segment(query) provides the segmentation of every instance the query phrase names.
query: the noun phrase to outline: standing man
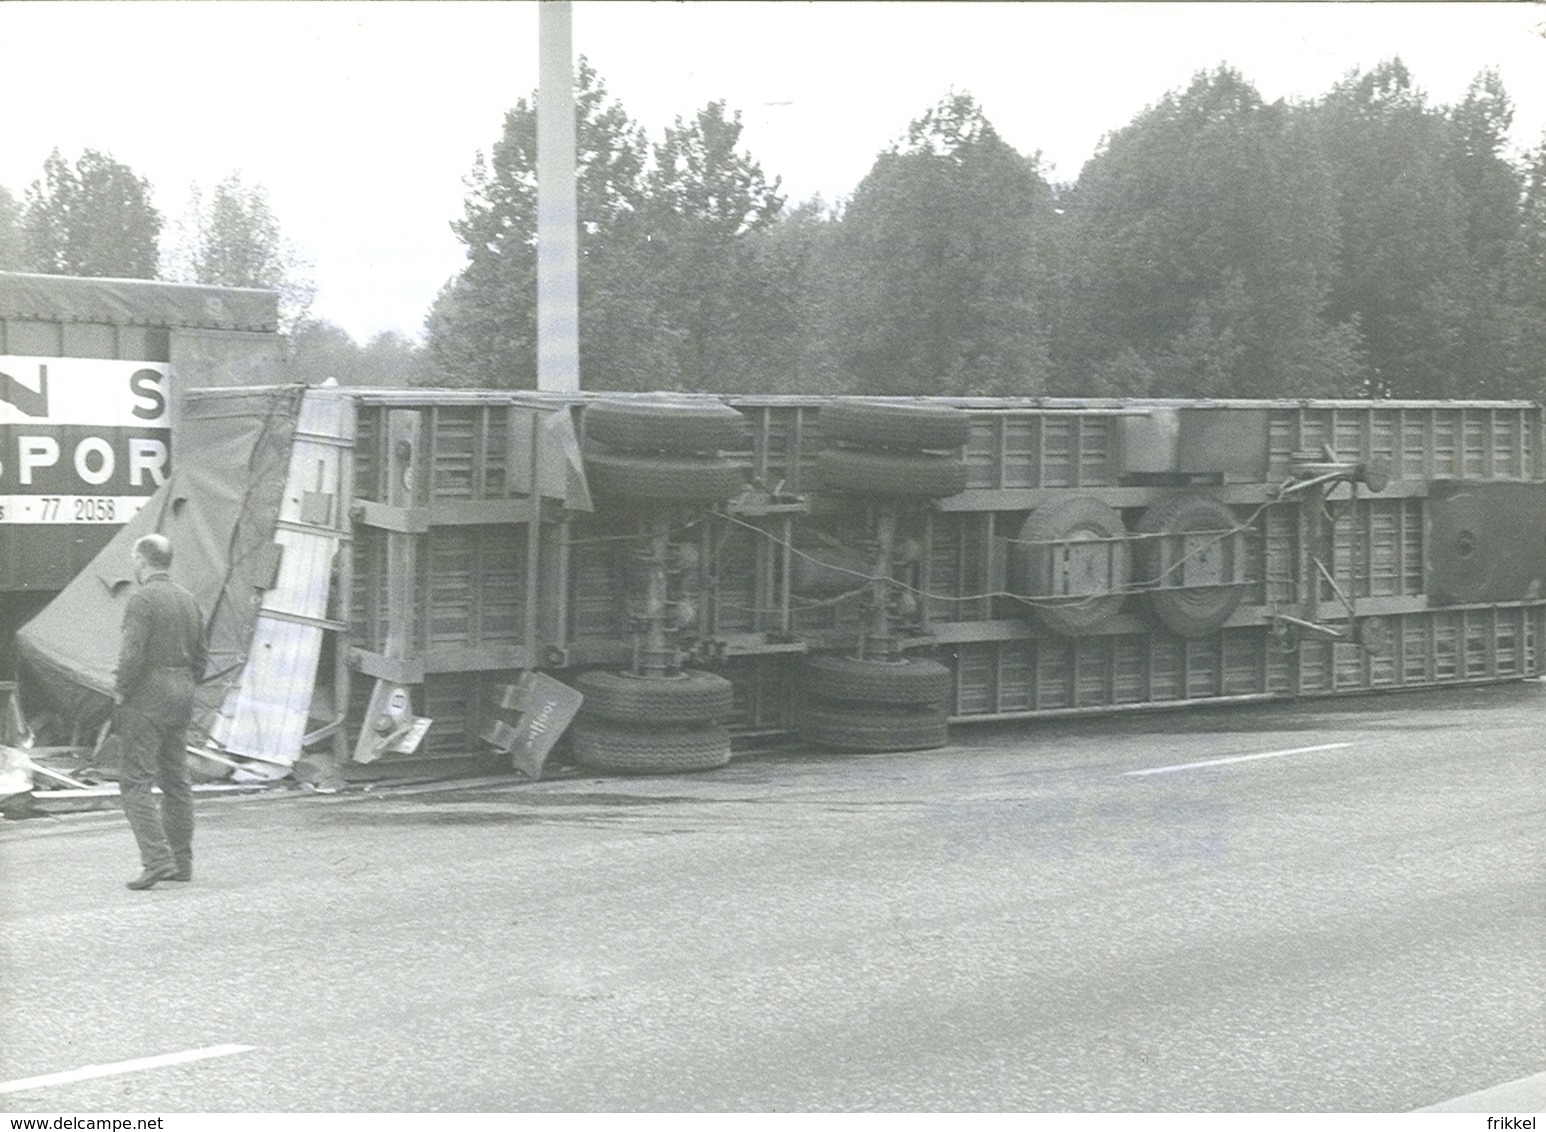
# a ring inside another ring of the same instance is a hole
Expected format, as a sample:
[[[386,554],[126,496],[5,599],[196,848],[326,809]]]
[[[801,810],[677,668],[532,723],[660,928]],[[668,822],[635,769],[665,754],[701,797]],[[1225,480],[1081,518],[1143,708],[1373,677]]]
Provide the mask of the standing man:
[[[192,877],[193,808],[185,734],[192,717],[195,685],[202,680],[206,657],[202,615],[192,594],[169,578],[173,547],[163,535],[149,534],[137,540],[132,551],[138,588],[130,597],[124,616],[122,641],[115,681],[116,727],[124,748],[120,787],[123,808],[137,842],[144,871],[126,885],[132,890],[148,890],[161,880],[190,881]],[[159,810],[152,789],[156,785],[162,790]]]

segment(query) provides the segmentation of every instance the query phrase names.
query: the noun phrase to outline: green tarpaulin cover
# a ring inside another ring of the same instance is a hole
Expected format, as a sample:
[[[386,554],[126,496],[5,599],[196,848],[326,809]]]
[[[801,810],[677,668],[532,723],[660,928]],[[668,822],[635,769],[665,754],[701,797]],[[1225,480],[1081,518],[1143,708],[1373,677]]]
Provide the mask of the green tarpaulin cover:
[[[159,532],[170,539],[175,550],[171,576],[195,595],[204,614],[210,658],[200,696],[200,717],[219,708],[228,687],[240,678],[264,589],[271,584],[278,563],[274,532],[304,385],[189,395],[175,470],[134,519],[126,524],[82,573],[16,635],[24,676],[66,719],[94,724],[109,711],[124,608],[133,586],[132,548],[138,537]]]

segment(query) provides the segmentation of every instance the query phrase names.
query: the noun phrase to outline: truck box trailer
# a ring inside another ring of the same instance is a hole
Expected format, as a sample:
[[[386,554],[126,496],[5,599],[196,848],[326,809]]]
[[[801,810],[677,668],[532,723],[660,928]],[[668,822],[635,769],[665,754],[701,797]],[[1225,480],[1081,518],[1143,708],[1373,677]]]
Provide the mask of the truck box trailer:
[[[171,284],[141,280],[92,279],[0,272],[0,680],[15,675],[10,642],[17,627],[82,571],[113,535],[165,481],[171,466],[184,393],[195,387],[271,384],[280,380],[281,341],[277,331],[277,297],[273,292]]]

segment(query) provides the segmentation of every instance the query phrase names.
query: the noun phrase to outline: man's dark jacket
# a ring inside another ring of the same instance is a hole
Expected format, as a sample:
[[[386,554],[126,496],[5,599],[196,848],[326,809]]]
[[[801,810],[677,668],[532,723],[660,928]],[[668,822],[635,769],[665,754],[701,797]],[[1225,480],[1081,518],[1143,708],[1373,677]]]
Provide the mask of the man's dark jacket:
[[[122,643],[114,685],[125,706],[158,720],[180,717],[191,711],[191,687],[202,679],[206,660],[202,617],[196,601],[187,590],[173,582],[165,572],[151,573],[130,597],[125,611]]]

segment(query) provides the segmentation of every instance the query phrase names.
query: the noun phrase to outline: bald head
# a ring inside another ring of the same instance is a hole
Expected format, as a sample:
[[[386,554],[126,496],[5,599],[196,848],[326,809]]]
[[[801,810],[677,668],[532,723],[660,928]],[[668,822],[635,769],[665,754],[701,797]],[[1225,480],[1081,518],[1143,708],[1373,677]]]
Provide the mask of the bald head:
[[[134,545],[133,554],[148,567],[154,570],[167,570],[172,563],[173,551],[171,543],[165,536],[158,534],[149,534],[138,539]]]

